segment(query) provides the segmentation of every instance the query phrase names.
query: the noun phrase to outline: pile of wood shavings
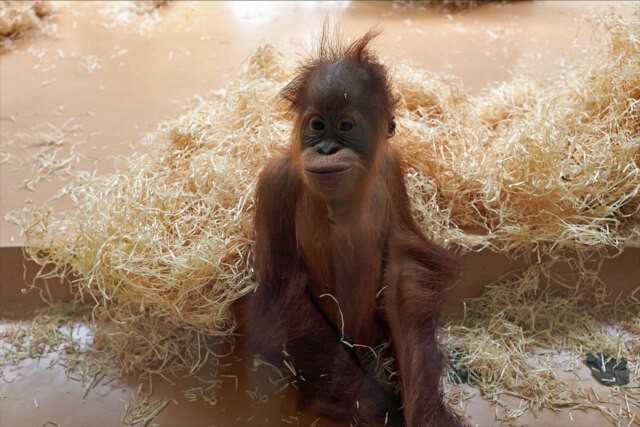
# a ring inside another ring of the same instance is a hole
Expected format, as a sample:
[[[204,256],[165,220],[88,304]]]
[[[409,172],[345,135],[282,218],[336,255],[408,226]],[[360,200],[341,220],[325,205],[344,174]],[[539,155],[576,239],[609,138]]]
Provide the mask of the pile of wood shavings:
[[[40,0],[32,1],[14,1],[0,0],[0,51],[8,49],[13,45],[12,41],[23,36],[30,31],[39,30],[46,32],[51,32],[55,31],[55,24],[47,22],[47,18],[56,10],[52,2]]]
[[[459,363],[473,373],[471,382],[487,400],[503,408],[502,422],[511,422],[529,411],[539,413],[542,409],[563,410],[598,410],[615,425],[637,423],[640,409],[640,331],[632,326],[640,323],[640,288],[633,294],[617,299],[611,297],[604,286],[594,286],[586,275],[574,282],[571,289],[548,288],[554,284],[566,287],[566,276],[555,272],[552,263],[531,266],[525,271],[488,286],[481,297],[466,300],[464,319],[452,319],[443,326],[442,337],[445,347],[464,349],[464,355]],[[574,373],[577,378],[587,352],[603,352],[618,359],[624,357],[629,361],[631,381],[628,386],[612,387],[606,400],[603,391],[595,391],[593,381],[584,382],[567,379],[566,373]],[[467,387],[454,385],[449,387],[448,393],[458,408],[465,408],[458,395],[466,390],[470,399]],[[504,402],[504,396],[516,397],[518,402],[517,410]]]
[[[430,8],[447,12],[457,12],[474,9],[490,3],[504,3],[509,0],[394,0],[393,5],[397,8],[407,8],[411,7],[419,9],[425,9]]]
[[[158,9],[165,7],[169,4],[170,0],[126,0],[122,1],[103,1],[99,13],[106,19],[105,28],[120,28],[126,26],[134,25],[140,33],[144,33],[150,30],[162,20]]]
[[[0,322],[9,321],[6,325],[0,324],[0,380],[11,382],[16,381],[11,375],[11,369],[25,360],[47,360],[50,367],[57,364],[63,368],[66,378],[82,383],[84,390],[83,399],[94,389],[101,384],[106,385],[115,380],[117,373],[111,361],[99,352],[95,352],[92,346],[93,332],[86,307],[80,307],[73,304],[56,303],[37,310],[29,321],[21,320],[26,314],[21,311],[18,319],[8,319],[0,317]],[[170,403],[164,399],[153,399],[151,386],[144,392],[144,383],[141,383],[135,393],[131,393],[129,400],[125,402],[122,417],[123,424],[128,426],[147,425]]]

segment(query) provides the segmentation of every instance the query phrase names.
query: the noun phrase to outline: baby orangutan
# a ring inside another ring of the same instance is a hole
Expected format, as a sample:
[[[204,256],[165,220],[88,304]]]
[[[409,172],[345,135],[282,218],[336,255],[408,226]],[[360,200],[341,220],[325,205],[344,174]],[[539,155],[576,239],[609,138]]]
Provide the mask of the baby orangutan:
[[[269,162],[260,175],[256,197],[255,238],[255,264],[259,285],[249,304],[247,330],[250,349],[275,365],[286,363],[294,368],[303,403],[330,417],[355,418],[361,426],[463,426],[460,420],[446,409],[441,390],[442,356],[436,343],[436,331],[443,290],[454,278],[455,264],[449,254],[426,239],[412,217],[400,162],[389,141],[395,131],[394,113],[395,103],[387,70],[366,46],[378,34],[370,32],[346,47],[324,31],[317,56],[306,63],[281,93],[296,115],[289,155]],[[390,340],[396,359],[403,403],[373,378],[364,361],[376,355],[375,348]]]

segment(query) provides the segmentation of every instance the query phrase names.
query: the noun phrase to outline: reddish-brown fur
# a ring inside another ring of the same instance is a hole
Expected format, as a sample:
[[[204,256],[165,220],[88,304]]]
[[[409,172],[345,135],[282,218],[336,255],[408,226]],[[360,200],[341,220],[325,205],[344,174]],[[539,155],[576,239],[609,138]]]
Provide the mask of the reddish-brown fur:
[[[355,417],[361,425],[462,426],[461,422],[445,408],[441,390],[442,356],[436,343],[436,328],[444,289],[452,280],[456,265],[449,254],[426,239],[412,217],[399,157],[388,141],[394,129],[393,114],[395,105],[386,69],[366,47],[375,34],[370,33],[345,48],[325,31],[317,57],[305,65],[282,93],[297,115],[289,154],[268,164],[260,175],[256,196],[255,239],[255,265],[260,285],[249,305],[247,332],[251,350],[262,354],[270,363],[282,364],[286,358],[296,369],[302,401],[330,417]],[[370,376],[362,361],[383,341],[391,341],[398,365],[403,405]],[[333,154],[319,153],[319,143],[339,147]]]

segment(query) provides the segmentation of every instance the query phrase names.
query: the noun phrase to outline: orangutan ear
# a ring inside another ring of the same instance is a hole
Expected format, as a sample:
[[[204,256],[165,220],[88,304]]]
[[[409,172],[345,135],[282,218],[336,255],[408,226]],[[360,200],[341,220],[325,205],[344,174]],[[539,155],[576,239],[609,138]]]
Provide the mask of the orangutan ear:
[[[393,137],[395,134],[396,128],[396,124],[395,119],[393,116],[388,123],[387,136],[389,137]]]

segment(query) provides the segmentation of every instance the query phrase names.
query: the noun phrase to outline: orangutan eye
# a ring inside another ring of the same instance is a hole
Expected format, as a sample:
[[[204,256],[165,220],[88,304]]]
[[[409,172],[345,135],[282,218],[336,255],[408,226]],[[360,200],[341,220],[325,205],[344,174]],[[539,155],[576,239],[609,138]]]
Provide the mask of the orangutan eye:
[[[347,118],[340,121],[338,127],[341,132],[347,132],[351,131],[354,127],[354,123],[352,119]]]
[[[325,129],[325,124],[323,120],[318,116],[313,116],[309,121],[309,126],[312,130],[317,131],[321,131]]]

